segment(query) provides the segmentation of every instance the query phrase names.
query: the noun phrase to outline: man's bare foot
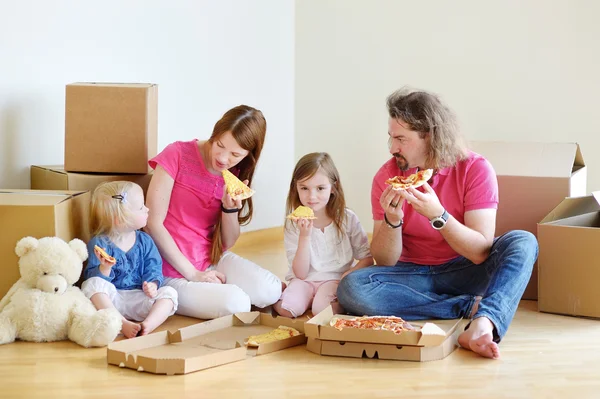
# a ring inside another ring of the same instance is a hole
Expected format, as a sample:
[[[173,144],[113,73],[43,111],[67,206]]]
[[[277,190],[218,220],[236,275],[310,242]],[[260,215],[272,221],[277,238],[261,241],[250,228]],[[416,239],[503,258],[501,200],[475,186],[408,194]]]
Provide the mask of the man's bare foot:
[[[136,323],[123,319],[121,333],[127,338],[132,338],[137,336],[140,331],[141,327],[140,324]]]
[[[471,324],[468,329],[459,336],[458,341],[463,348],[473,351],[481,356],[493,359],[498,359],[500,356],[499,346],[493,341],[493,323],[486,317],[479,317],[471,322]]]

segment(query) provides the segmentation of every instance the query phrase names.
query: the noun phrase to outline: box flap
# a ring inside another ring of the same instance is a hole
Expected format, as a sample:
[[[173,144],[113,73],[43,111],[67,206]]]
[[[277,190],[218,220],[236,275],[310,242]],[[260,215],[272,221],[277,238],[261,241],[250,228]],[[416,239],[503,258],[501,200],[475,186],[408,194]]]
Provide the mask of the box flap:
[[[582,197],[574,197],[566,198],[543,218],[540,224],[549,223],[554,221],[588,213],[600,211],[600,191],[595,191],[591,195]]]
[[[305,331],[305,335],[308,337],[319,338],[320,326],[325,325],[330,321],[333,316],[333,310],[331,306],[329,306],[322,311],[305,323],[304,327]]]
[[[31,168],[37,168],[45,170],[51,172],[62,174],[66,174],[68,173],[64,170],[63,165],[32,165]]]
[[[234,316],[234,318],[233,325],[237,325],[260,324],[260,312],[256,311],[253,312],[249,312],[237,313]]]
[[[85,191],[58,191],[36,190],[12,190],[0,189],[0,206],[46,206],[59,204],[72,197],[85,193]]]
[[[146,83],[129,83],[107,82],[77,82],[66,85],[69,86],[96,86],[115,87],[138,88],[147,88],[151,87],[156,86],[156,84]]]
[[[446,337],[446,332],[436,325],[432,323],[425,323],[421,328],[421,337],[418,342],[418,346],[436,346],[442,344]]]
[[[515,176],[558,177],[570,177],[573,172],[585,166],[585,164],[578,143],[556,143],[522,142],[476,141],[471,141],[468,146],[474,151],[485,157],[492,165],[498,175]]]

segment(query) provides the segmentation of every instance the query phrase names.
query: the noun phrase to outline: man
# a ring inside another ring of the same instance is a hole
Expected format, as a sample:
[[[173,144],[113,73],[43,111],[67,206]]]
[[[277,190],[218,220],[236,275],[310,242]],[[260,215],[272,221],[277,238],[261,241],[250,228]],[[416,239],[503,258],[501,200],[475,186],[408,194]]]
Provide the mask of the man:
[[[485,357],[497,359],[501,355],[497,344],[505,334],[528,282],[538,253],[537,241],[533,235],[524,231],[512,231],[494,239],[498,192],[497,179],[493,168],[485,158],[467,150],[453,113],[436,95],[421,91],[399,90],[387,98],[389,117],[389,149],[393,157],[380,168],[373,180],[371,196],[374,228],[371,251],[377,265],[352,272],[341,281],[338,290],[339,303],[350,313],[360,315],[396,315],[408,320],[431,319],[470,318],[471,322],[459,338],[460,345]],[[397,175],[406,176],[425,169],[434,169],[433,177],[420,188],[395,191],[384,181]]]

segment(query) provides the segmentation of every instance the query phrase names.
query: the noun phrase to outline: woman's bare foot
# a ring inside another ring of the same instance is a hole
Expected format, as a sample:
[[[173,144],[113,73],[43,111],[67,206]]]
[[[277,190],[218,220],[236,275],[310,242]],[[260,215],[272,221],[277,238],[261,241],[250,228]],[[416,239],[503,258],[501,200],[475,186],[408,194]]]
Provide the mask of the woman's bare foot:
[[[141,328],[140,324],[129,321],[125,319],[123,319],[121,333],[127,338],[132,338],[137,336],[141,329]]]
[[[498,359],[500,356],[499,346],[493,341],[493,323],[486,317],[479,317],[471,322],[471,324],[468,329],[459,336],[458,341],[463,348],[473,351],[481,356],[493,359]]]

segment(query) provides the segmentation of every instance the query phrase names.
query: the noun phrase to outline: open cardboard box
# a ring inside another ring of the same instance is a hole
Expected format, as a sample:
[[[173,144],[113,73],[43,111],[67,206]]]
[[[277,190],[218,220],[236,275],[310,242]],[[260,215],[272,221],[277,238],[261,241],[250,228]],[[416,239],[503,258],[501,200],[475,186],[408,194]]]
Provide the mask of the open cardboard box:
[[[109,364],[157,374],[165,374],[169,375],[184,374],[218,366],[277,351],[305,343],[304,321],[281,317],[255,311],[226,316],[179,329],[175,332],[163,331],[145,336],[111,343],[107,350],[107,360]],[[270,343],[262,344],[258,347],[245,347],[244,342],[248,336],[268,332],[282,325],[295,328],[301,335]]]
[[[65,171],[63,165],[31,165],[30,171],[31,188],[39,190],[52,190],[93,191],[100,183],[112,181],[131,181],[141,186],[145,196],[153,173],[143,174],[112,174],[90,173],[75,173]]]
[[[28,236],[39,238],[55,236],[67,241],[77,238],[87,242],[89,235],[88,218],[90,198],[90,193],[83,191],[58,191],[16,190],[0,189],[0,257],[2,261],[2,267],[0,271],[0,299],[4,296],[10,288],[20,277],[18,258],[15,252],[16,243],[22,238]]]
[[[595,251],[600,243],[600,192],[595,192],[588,196],[566,198],[538,224],[539,256],[539,299],[538,306],[540,311],[567,315],[600,318],[600,259]]]
[[[399,335],[389,331],[356,329],[348,328],[340,331],[329,324],[333,317],[342,318],[349,318],[353,316],[341,315],[334,315],[331,307],[329,307],[305,323],[305,333],[308,338],[307,349],[312,352],[323,355],[350,357],[364,357],[395,360],[424,361],[439,360],[445,358],[458,347],[457,340],[467,321],[462,319],[410,322],[414,327],[421,327],[415,331],[406,331]]]
[[[579,145],[575,143],[507,142],[480,141],[472,141],[469,148],[484,156],[493,166],[497,174],[499,187],[499,207],[497,212],[495,236],[499,236],[511,230],[525,230],[535,235],[537,231],[537,224],[566,197],[583,196],[587,194],[587,169]],[[538,267],[536,263],[529,283],[523,295],[523,299],[538,300]]]

